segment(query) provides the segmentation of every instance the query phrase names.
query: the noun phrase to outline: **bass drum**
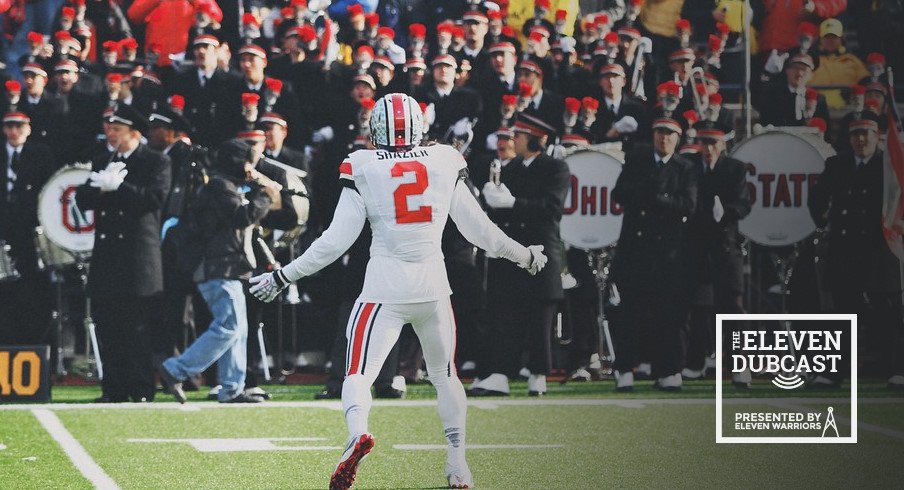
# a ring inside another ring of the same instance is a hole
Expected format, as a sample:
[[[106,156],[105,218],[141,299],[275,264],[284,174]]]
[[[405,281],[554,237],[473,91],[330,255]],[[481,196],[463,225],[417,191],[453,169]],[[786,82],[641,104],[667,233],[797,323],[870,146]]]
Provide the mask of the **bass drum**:
[[[755,243],[769,247],[778,247],[792,245],[806,238],[816,230],[816,226],[810,215],[807,205],[809,193],[823,171],[826,159],[835,154],[834,149],[817,133],[812,132],[812,128],[774,128],[741,142],[731,151],[731,156],[747,164],[747,184],[752,201],[751,213],[738,224],[740,232]]]
[[[616,243],[620,234],[623,216],[621,207],[612,201],[611,193],[621,172],[624,158],[621,153],[590,150],[581,150],[566,156],[565,160],[571,173],[571,184],[565,199],[565,207],[560,225],[561,238],[569,246],[585,250],[601,249]]]
[[[90,255],[94,244],[95,226],[94,211],[80,211],[75,200],[76,189],[88,180],[91,172],[89,164],[74,164],[58,170],[48,181],[40,193],[38,203],[38,219],[41,226],[37,231],[36,244],[41,258],[46,266],[61,266],[75,263],[77,257],[85,259]]]

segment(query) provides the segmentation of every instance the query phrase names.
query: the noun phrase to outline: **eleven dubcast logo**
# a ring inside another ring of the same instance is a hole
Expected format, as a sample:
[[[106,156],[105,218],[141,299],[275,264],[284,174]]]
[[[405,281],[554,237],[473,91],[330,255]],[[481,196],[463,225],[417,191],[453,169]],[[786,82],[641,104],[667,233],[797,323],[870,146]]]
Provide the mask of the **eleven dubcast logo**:
[[[842,330],[814,330],[796,331],[788,329],[771,331],[764,330],[732,332],[732,373],[742,373],[748,371],[766,374],[774,374],[773,384],[777,387],[786,390],[792,390],[804,386],[807,377],[837,373],[841,356],[841,342]]]

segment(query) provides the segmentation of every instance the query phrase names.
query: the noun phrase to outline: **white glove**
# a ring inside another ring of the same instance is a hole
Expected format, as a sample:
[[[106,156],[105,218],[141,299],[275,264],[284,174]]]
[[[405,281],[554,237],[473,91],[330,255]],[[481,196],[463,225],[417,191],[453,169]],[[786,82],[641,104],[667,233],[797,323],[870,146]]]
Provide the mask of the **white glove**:
[[[639,126],[637,120],[631,116],[625,116],[617,121],[611,127],[621,134],[630,133],[636,132]]]
[[[401,65],[405,64],[406,60],[406,54],[405,49],[401,47],[394,43],[393,42],[387,50],[388,56],[394,65]]]
[[[118,173],[126,168],[125,162],[119,161],[110,162],[104,170],[114,173]]]
[[[312,139],[313,143],[317,144],[330,141],[334,138],[334,130],[329,126],[325,126],[313,132]]]
[[[452,129],[453,134],[458,137],[462,137],[466,136],[471,127],[470,121],[467,117],[459,119],[453,126]]]
[[[116,167],[116,171],[110,170],[110,166],[106,169],[99,172],[92,172],[90,185],[95,188],[99,188],[101,192],[112,192],[117,190],[121,185],[128,172],[125,168],[124,169],[124,163],[122,167]]]
[[[529,254],[528,262],[522,262],[518,263],[518,266],[527,270],[530,275],[535,275],[544,268],[548,260],[547,256],[543,253],[544,247],[543,245],[532,245],[527,247]]]
[[[769,73],[775,74],[781,72],[784,65],[785,60],[789,57],[789,53],[778,54],[778,50],[773,49],[770,54],[764,66],[764,70]]]
[[[486,203],[491,207],[495,209],[509,209],[514,206],[516,199],[511,193],[509,189],[503,184],[497,186],[491,182],[487,182],[482,189]]]
[[[487,136],[486,141],[486,149],[492,151],[497,151],[498,137],[499,136],[494,133]]]
[[[424,119],[427,125],[430,126],[435,122],[436,115],[435,111],[435,107],[433,103],[428,104],[424,112]]]
[[[277,270],[274,272],[267,273],[252,277],[249,281],[253,285],[248,291],[261,301],[269,303],[275,299],[280,293],[284,289],[291,283],[286,277],[282,270]]]
[[[719,196],[715,196],[714,200],[713,213],[713,218],[718,224],[724,216],[725,212]]]

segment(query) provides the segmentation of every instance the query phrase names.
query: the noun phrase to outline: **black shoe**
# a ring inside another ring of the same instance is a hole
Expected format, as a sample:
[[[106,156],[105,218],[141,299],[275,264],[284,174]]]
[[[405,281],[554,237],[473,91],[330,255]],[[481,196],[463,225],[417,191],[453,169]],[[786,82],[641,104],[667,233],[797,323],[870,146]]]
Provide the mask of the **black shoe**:
[[[341,389],[338,389],[327,386],[325,387],[319,392],[315,394],[315,400],[341,399]]]
[[[540,397],[545,396],[546,392],[532,391],[528,391],[528,396],[533,397]]]
[[[680,386],[663,386],[658,382],[660,381],[656,381],[655,383],[654,381],[654,388],[660,391],[669,392],[678,392],[682,391],[682,387]]]
[[[182,387],[182,382],[176,379],[165,367],[162,362],[158,366],[158,370],[164,390],[173,395],[180,404],[186,403],[187,399]]]
[[[635,391],[634,390],[634,386],[632,385],[626,385],[628,386],[616,387],[616,391],[622,393],[626,393]]]
[[[387,399],[400,399],[404,397],[404,392],[393,388],[392,386],[385,386],[381,387],[375,387],[374,391],[376,398]]]
[[[490,390],[482,388],[474,388],[466,390],[466,395],[472,397],[479,397],[502,396],[509,396],[509,393],[494,390]]]
[[[735,388],[739,390],[750,390],[751,388],[751,383],[735,381],[732,383]]]
[[[231,399],[223,401],[220,401],[220,403],[261,403],[265,400],[260,397],[247,395],[243,392]]]

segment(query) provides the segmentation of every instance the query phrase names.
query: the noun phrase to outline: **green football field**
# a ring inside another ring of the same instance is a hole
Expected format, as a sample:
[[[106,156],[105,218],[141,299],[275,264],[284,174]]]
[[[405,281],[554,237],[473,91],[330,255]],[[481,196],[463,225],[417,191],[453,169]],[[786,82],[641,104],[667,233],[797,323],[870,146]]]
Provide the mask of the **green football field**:
[[[885,390],[880,382],[862,384],[858,393],[858,444],[716,444],[714,381],[688,383],[680,395],[665,394],[642,382],[633,395],[614,394],[611,381],[550,386],[550,395],[540,400],[523,397],[524,383],[513,385],[513,397],[469,400],[468,427],[469,462],[478,488],[553,488],[572,489],[618,487],[645,488],[728,487],[840,487],[879,488],[900,487],[904,475],[904,396]],[[43,405],[0,405],[0,488],[214,488],[325,488],[347,436],[339,402],[313,401],[314,386],[269,386],[275,399],[259,406],[238,406],[202,401],[203,393],[193,393],[189,403],[181,407],[164,394],[153,404],[96,405],[88,402],[100,394],[97,387],[54,387],[54,403]],[[406,401],[375,401],[370,424],[378,444],[360,470],[356,488],[444,488],[444,440],[430,386],[411,386]],[[841,435],[851,434],[851,406],[845,392],[805,392],[796,400],[774,397],[765,382],[739,395],[728,385],[724,390],[730,410],[754,410],[793,406],[821,411],[827,403],[834,406]]]

